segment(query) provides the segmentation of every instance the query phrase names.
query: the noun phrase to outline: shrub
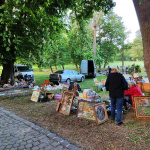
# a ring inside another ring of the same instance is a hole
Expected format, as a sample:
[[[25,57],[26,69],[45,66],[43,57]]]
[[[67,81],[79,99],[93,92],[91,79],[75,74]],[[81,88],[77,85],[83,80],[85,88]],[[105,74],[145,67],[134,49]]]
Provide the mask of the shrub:
[[[128,68],[128,73],[131,74],[136,73],[140,73],[141,72],[141,68],[140,65],[138,65],[132,64],[131,67]]]

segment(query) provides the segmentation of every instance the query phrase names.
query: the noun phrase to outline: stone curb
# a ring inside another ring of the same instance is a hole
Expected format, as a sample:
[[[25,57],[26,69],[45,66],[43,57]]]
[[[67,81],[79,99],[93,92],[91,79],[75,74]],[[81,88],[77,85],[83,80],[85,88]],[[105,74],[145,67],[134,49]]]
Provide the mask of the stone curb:
[[[43,128],[39,126],[34,124],[34,123],[28,121],[18,116],[17,116],[14,114],[0,107],[0,111],[1,111],[10,117],[25,124],[26,125],[39,132],[51,139],[55,141],[54,143],[56,143],[56,142],[60,144],[62,144],[57,147],[55,148],[58,149],[62,149],[61,145],[64,147],[68,148],[66,149],[76,150],[80,150],[82,149],[72,144],[68,141],[62,138],[61,138],[54,133],[50,132],[50,131]],[[55,145],[57,146],[57,144]]]

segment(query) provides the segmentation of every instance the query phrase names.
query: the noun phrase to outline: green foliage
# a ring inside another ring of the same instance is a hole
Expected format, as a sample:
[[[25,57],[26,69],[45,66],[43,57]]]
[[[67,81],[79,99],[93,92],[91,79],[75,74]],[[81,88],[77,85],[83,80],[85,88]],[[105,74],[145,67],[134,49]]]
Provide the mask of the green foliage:
[[[115,14],[116,13],[110,12],[108,14],[104,15],[101,19],[101,33],[100,46],[99,55],[103,58],[103,62],[105,65],[114,60],[117,52],[119,51],[118,47],[122,45],[124,41],[125,37],[125,28],[122,22],[122,18]]]
[[[116,53],[117,49],[118,49],[116,45],[111,41],[107,40],[109,41],[103,41],[101,44],[101,57],[105,60],[102,62],[106,65],[110,63],[108,62],[112,62],[114,60]]]
[[[102,56],[100,56],[99,52],[98,54],[98,49],[97,52],[95,59],[94,57],[94,60],[96,65],[99,66],[99,70],[100,68],[100,67],[104,61],[104,57]]]
[[[1,19],[0,28],[0,46],[1,52],[0,50],[0,55],[2,55],[1,61],[4,62],[4,59],[16,59],[18,57],[28,58],[31,51],[34,55],[37,51],[41,51],[41,46],[42,48],[43,43],[54,37],[60,33],[63,28],[63,23],[61,19],[65,14],[65,10],[69,8],[75,12],[77,19],[90,17],[93,13],[92,14],[93,10],[97,10],[101,9],[107,13],[114,5],[112,0],[108,1],[104,0],[98,1],[99,0],[93,1],[70,0],[56,1],[58,0],[44,1],[45,0],[35,1],[21,0],[19,1],[14,0],[0,3],[0,21]]]
[[[54,66],[60,66],[64,67],[65,64],[66,66],[66,64],[71,62],[71,57],[69,52],[68,51],[67,47],[68,43],[67,44],[68,40],[66,36],[66,33],[62,33],[60,34],[58,35],[60,36],[56,36],[53,41],[52,39],[49,43],[48,43],[44,45],[45,49],[45,51],[42,56],[43,64],[43,66],[51,67]]]
[[[142,72],[141,71],[141,69],[140,65],[138,65],[132,64],[131,67],[128,68],[128,70],[129,74],[138,73]]]
[[[75,0],[72,6],[73,6],[72,9],[73,10],[72,13],[75,13],[75,16],[77,20],[83,20],[88,18],[92,18],[92,17],[94,10],[96,11],[100,11],[101,9],[104,13],[108,13],[108,12],[111,8],[115,6],[115,3],[111,0],[107,1],[109,0],[93,0],[95,1],[89,0],[90,1],[84,0]]]
[[[81,61],[81,60],[86,59],[92,59],[93,57],[92,52],[93,54],[92,47],[93,47],[92,43],[92,39],[89,35],[88,30],[87,30],[85,25],[86,25],[84,21],[81,21],[83,22],[79,22],[81,23],[77,25],[76,23],[72,24],[72,28],[70,30],[68,34],[68,51],[70,52],[73,62],[74,63],[80,65]]]
[[[39,68],[50,63],[49,66],[55,65],[62,65],[62,68],[66,63],[66,61],[70,62],[71,58],[67,52],[65,47],[59,39],[59,36],[62,31],[66,30],[65,25],[62,18],[66,15],[66,10],[69,9],[74,13],[76,18],[79,23],[82,19],[86,19],[93,16],[93,10],[101,10],[107,13],[115,4],[112,0],[106,1],[108,0],[100,0],[102,1],[96,0],[92,1],[80,0],[65,0],[61,1],[55,0],[46,0],[48,1],[42,0],[38,1],[34,0],[35,1],[23,0],[11,0],[5,1],[0,2],[0,62],[2,65],[7,64],[13,66],[14,62],[18,61],[28,64],[32,64],[33,61],[37,64]],[[11,74],[7,76],[4,82],[8,82],[7,81],[10,76],[13,81],[13,70],[6,74]],[[82,51],[78,51],[80,52],[77,58],[78,58],[77,63],[82,59]],[[83,49],[84,52],[89,48],[84,48],[82,44],[79,50]],[[85,44],[82,38],[78,39]],[[3,71],[2,78],[4,78],[5,74]],[[86,57],[89,57],[90,53],[87,53]],[[44,56],[50,55],[52,56],[49,58]],[[6,71],[7,69],[2,68]],[[33,59],[30,58],[33,57]]]
[[[143,4],[141,3],[144,1],[146,0],[139,0],[139,4]]]
[[[138,59],[143,60],[143,50],[142,39],[140,31],[138,30],[136,33],[136,37],[131,45],[132,46],[130,50],[130,57],[133,59],[131,60],[135,60]]]

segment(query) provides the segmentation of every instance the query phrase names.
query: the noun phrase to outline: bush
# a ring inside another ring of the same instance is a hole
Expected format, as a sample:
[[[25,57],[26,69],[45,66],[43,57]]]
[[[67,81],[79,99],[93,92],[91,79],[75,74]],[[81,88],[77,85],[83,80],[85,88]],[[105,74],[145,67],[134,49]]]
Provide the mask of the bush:
[[[128,70],[129,74],[138,73],[142,72],[141,71],[141,69],[140,65],[138,65],[132,64],[131,67],[128,68]]]

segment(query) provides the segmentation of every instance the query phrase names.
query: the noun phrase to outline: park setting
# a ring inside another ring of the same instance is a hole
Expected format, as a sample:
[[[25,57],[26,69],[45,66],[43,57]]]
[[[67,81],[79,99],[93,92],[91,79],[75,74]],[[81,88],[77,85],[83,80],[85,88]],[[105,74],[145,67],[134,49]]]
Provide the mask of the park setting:
[[[2,0],[0,3],[0,149],[21,150],[30,149],[61,150],[66,149],[71,150],[87,150],[146,149],[150,149],[150,78],[150,61],[149,57],[150,53],[150,32],[149,28],[150,24],[150,0],[136,0],[121,2],[118,0],[97,0],[91,1],[79,0],[69,1],[43,0],[39,1],[17,0]],[[129,9],[129,12],[124,12],[128,17],[129,27],[122,12]],[[134,23],[130,13],[131,9],[135,16],[136,21]],[[133,88],[137,90],[133,95]]]

